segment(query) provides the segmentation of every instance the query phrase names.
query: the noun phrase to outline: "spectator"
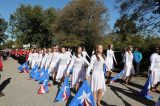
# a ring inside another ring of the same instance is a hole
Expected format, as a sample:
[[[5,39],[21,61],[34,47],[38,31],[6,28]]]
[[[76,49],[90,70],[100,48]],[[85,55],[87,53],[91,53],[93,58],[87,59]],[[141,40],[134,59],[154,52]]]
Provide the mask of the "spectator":
[[[140,63],[142,59],[142,53],[140,52],[138,47],[136,47],[134,53],[133,54],[134,58],[133,61],[135,72],[136,75],[139,75],[140,71]]]
[[[0,54],[0,71],[4,70],[3,69],[2,56],[1,52]],[[4,96],[5,94],[4,93],[0,91],[0,97]],[[0,75],[0,80],[1,78],[1,73]]]

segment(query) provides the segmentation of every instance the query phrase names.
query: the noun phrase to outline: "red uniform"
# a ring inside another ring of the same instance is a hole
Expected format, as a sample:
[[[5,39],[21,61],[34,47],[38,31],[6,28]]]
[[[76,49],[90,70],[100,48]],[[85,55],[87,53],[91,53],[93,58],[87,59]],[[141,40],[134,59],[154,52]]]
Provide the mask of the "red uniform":
[[[0,71],[4,70],[3,69],[3,65],[1,55],[0,57]]]

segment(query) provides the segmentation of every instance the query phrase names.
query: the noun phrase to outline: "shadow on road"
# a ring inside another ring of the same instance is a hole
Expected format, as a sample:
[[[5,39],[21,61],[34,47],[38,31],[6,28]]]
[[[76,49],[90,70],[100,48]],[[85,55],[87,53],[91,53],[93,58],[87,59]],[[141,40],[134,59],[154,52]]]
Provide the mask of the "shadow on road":
[[[5,90],[5,87],[11,82],[9,81],[13,78],[6,78],[8,79],[4,80],[0,86],[0,93],[4,88]]]
[[[143,85],[137,84],[133,82],[129,82],[131,83],[129,85],[134,87],[137,88],[142,89],[143,87]]]
[[[136,88],[142,89],[143,87],[144,86],[136,83],[137,82],[132,81],[132,83],[131,81],[129,85],[132,86]],[[119,83],[123,83],[125,82],[121,79],[118,79],[114,82]]]
[[[132,99],[138,102],[148,106],[154,106],[155,104],[155,102],[151,100],[149,100],[143,97],[140,97],[138,94],[139,92],[131,88],[124,84],[121,84],[128,88],[129,89],[124,89],[110,85],[109,86],[112,91],[122,100],[125,105],[126,106],[130,106],[133,104],[130,104],[120,96],[117,92],[119,92]],[[129,91],[131,92],[128,92]]]
[[[115,105],[110,105],[105,102],[106,101],[101,100],[100,102],[102,106],[117,106]]]

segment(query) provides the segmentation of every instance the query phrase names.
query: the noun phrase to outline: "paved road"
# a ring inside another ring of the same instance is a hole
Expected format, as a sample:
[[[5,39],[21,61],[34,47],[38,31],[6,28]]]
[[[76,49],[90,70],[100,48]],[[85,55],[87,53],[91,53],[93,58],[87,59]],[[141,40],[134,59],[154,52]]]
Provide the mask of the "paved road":
[[[49,93],[41,95],[38,95],[37,90],[38,92],[39,87],[38,83],[32,80],[26,80],[28,79],[28,75],[23,73],[18,73],[17,68],[19,65],[16,61],[11,58],[7,59],[9,60],[4,61],[4,71],[2,72],[2,76],[0,89],[2,89],[6,96],[0,97],[0,106],[66,106],[67,102],[54,103],[54,100],[58,90],[57,85],[52,85],[49,89]],[[136,95],[140,90],[145,82],[146,78],[140,77],[133,78],[132,85],[126,85],[118,82],[112,85],[108,86],[107,85],[107,90],[103,97],[101,102],[102,106],[150,106],[154,106],[155,102],[158,98],[159,94],[155,93],[150,93],[154,96],[153,100],[147,100],[144,98],[140,97]],[[74,94],[73,92],[72,95],[71,99],[73,98]]]

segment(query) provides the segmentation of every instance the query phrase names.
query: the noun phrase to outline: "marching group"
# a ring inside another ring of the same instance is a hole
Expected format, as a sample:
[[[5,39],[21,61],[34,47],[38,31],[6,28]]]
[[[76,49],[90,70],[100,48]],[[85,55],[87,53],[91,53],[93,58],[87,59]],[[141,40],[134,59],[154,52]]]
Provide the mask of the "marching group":
[[[53,83],[58,83],[59,87],[61,87],[63,81],[66,76],[70,76],[71,78],[71,82],[70,87],[75,89],[77,92],[83,81],[88,79],[91,75],[90,86],[94,96],[94,99],[97,105],[100,106],[100,101],[102,97],[102,96],[106,90],[106,84],[110,84],[110,79],[112,72],[113,74],[114,67],[114,63],[118,64],[115,57],[113,49],[113,45],[109,45],[107,50],[105,54],[102,45],[97,45],[95,49],[92,53],[91,59],[90,57],[86,51],[85,48],[79,47],[77,47],[73,53],[70,48],[67,51],[65,47],[60,47],[56,45],[52,47],[54,48],[35,49],[31,49],[29,53],[28,60],[29,66],[31,71],[33,69],[35,65],[38,65],[39,69],[43,68],[43,66],[45,70],[48,69],[48,75],[53,78]],[[122,78],[127,85],[131,80],[131,79],[135,74],[136,73],[134,72],[139,73],[139,64],[142,59],[142,54],[141,54],[136,47],[134,52],[132,52],[133,48],[132,46],[127,46],[129,47],[125,48],[125,52],[123,56],[124,68],[123,67],[124,72],[122,76]],[[159,52],[160,54],[159,48],[156,48],[154,53],[152,54],[150,58],[151,64],[149,68],[149,73],[151,77],[151,85],[152,85],[150,89],[153,91],[157,91],[158,84],[160,81],[160,57]],[[107,78],[105,81],[105,77]]]

